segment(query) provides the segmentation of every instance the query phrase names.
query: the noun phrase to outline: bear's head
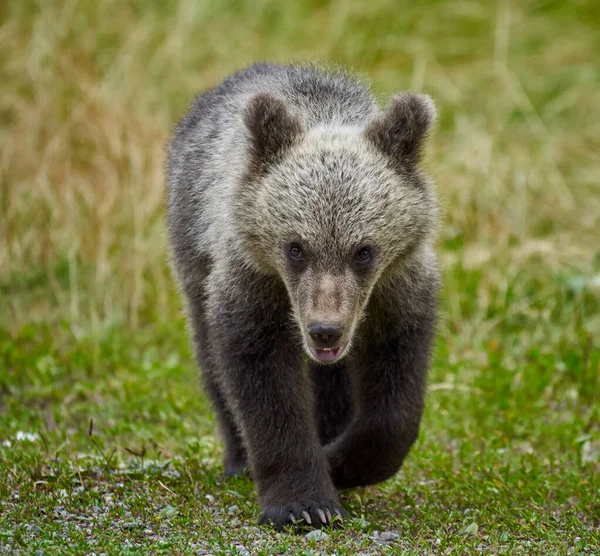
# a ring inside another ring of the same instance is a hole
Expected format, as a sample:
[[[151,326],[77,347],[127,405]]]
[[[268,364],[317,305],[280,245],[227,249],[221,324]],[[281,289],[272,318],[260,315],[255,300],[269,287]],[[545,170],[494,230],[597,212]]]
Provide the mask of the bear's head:
[[[430,181],[419,168],[424,141],[435,116],[435,107],[428,96],[404,93],[393,97],[386,111],[376,116],[363,127],[325,125],[304,129],[301,120],[284,100],[270,94],[260,94],[251,99],[244,112],[244,122],[248,132],[248,170],[236,198],[236,222],[250,261],[260,271],[278,275],[285,284],[306,351],[316,362],[331,363],[347,354],[376,284],[388,274],[402,271],[402,267],[430,238],[437,222],[437,206]]]

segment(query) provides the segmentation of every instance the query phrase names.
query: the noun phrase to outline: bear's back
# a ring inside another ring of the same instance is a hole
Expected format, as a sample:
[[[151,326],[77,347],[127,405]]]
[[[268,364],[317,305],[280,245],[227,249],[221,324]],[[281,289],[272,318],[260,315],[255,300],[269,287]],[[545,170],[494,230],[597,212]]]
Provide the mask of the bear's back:
[[[261,93],[272,93],[283,97],[307,130],[316,125],[363,125],[379,110],[367,84],[341,70],[327,70],[311,65],[286,66],[268,63],[256,64],[231,75],[214,88],[198,96],[187,114],[177,127],[175,135],[182,138],[197,129],[198,124],[217,123],[226,124],[232,116],[236,117],[243,108],[251,96]]]

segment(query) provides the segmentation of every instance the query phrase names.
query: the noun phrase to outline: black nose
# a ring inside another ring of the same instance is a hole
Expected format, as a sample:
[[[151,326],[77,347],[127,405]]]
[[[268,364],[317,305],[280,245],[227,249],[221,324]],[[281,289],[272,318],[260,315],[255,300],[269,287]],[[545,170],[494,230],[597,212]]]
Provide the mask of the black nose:
[[[342,329],[340,325],[328,322],[319,322],[308,325],[308,333],[318,347],[323,348],[329,348],[335,345],[342,335]]]

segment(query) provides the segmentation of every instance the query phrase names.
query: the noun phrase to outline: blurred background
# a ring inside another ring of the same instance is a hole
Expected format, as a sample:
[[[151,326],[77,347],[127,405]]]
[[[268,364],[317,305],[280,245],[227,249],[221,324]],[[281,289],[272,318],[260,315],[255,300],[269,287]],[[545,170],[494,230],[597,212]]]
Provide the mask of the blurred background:
[[[170,130],[196,94],[216,84],[229,73],[259,60],[311,60],[348,66],[369,78],[383,101],[396,90],[409,89],[430,93],[437,103],[441,117],[428,152],[429,169],[435,176],[448,213],[440,238],[447,264],[483,270],[483,291],[509,283],[522,268],[544,279],[561,272],[573,277],[592,278],[600,233],[599,157],[600,139],[598,55],[600,15],[596,2],[428,2],[415,4],[381,0],[368,4],[350,0],[289,3],[270,1],[63,1],[41,2],[27,0],[4,3],[0,38],[2,119],[0,269],[5,300],[3,322],[15,326],[32,320],[66,318],[75,326],[93,317],[99,326],[124,317],[135,325],[146,312],[172,317],[172,284],[167,275],[163,212],[163,150]],[[478,330],[475,320],[460,312],[458,298],[463,288],[450,286],[449,322],[455,331]],[[489,300],[482,294],[477,303],[479,315]]]
[[[426,166],[435,179],[446,212],[438,240],[445,276],[440,327],[424,433],[412,473],[454,469],[511,469],[522,464],[493,451],[510,447],[516,458],[533,457],[544,479],[531,495],[543,499],[562,487],[565,500],[599,492],[581,480],[597,480],[600,456],[600,116],[600,11],[597,1],[476,1],[310,0],[298,3],[269,0],[7,1],[0,6],[0,443],[21,431],[40,431],[54,451],[92,452],[87,426],[93,417],[98,442],[115,449],[123,462],[132,457],[124,447],[150,442],[163,457],[182,453],[189,444],[212,435],[212,419],[197,385],[179,298],[168,268],[164,219],[164,149],[169,133],[197,93],[211,87],[231,72],[257,61],[317,61],[349,67],[367,77],[383,103],[392,92],[407,89],[429,93],[436,101],[440,117],[427,149]],[[24,470],[43,457],[39,443],[2,456]],[[210,444],[208,455],[218,469],[219,444]],[[591,515],[589,499],[575,511]],[[448,485],[447,497],[461,496]],[[582,492],[567,494],[579,483]]]

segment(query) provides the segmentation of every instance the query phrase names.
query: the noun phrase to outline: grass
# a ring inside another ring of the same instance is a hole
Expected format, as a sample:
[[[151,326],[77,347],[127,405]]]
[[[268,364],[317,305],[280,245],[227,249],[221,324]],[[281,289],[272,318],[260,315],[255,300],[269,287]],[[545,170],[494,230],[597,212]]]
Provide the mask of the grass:
[[[0,551],[94,553],[305,553],[469,553],[474,551],[531,554],[600,553],[600,123],[595,115],[600,104],[600,15],[594,0],[570,2],[408,2],[343,0],[278,3],[272,0],[150,2],[9,0],[0,9]],[[366,74],[383,97],[405,87],[430,93],[436,100],[441,117],[428,150],[428,166],[437,181],[446,212],[439,243],[444,270],[443,311],[421,436],[399,475],[382,485],[345,493],[343,502],[353,517],[322,542],[254,527],[259,508],[249,479],[224,480],[211,412],[197,382],[178,297],[166,264],[163,204],[163,149],[168,133],[196,91],[207,88],[233,70],[258,60],[308,59],[346,65]],[[377,530],[397,533],[385,542]]]

